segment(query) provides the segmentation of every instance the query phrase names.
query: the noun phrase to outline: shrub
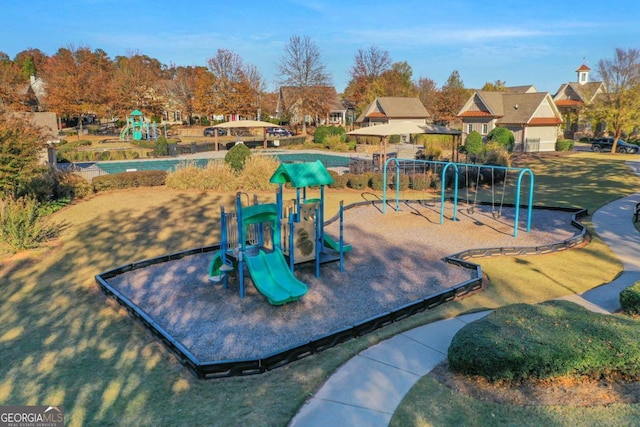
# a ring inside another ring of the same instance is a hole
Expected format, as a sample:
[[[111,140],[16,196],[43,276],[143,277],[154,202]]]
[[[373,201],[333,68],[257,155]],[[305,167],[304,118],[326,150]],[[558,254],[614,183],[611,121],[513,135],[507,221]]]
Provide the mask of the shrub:
[[[147,186],[157,186],[164,185],[167,177],[167,171],[151,170],[149,171],[144,171],[128,172],[98,176],[93,178],[92,183],[95,191],[102,191]]]
[[[329,185],[329,188],[339,189],[343,189],[347,187],[347,185],[348,177],[345,175],[341,175],[337,172],[333,170],[328,171],[331,176],[332,176],[334,183]]]
[[[34,248],[58,234],[59,230],[57,226],[44,224],[41,217],[42,216],[37,199],[27,196],[15,199],[10,197],[2,202],[2,209],[0,212],[0,241],[1,241],[16,251]]]
[[[530,379],[545,379],[563,376],[584,376],[599,378],[614,374],[636,379],[640,377],[640,349],[637,344],[640,339],[640,325],[637,320],[592,312],[572,302],[554,300],[535,305],[517,304],[497,309],[487,316],[463,327],[454,337],[448,350],[449,365],[454,371],[467,375],[479,375],[491,381],[506,380],[515,382]]]
[[[56,199],[80,199],[87,196],[93,192],[93,188],[90,182],[81,176],[71,172],[59,172],[57,179]]]
[[[412,174],[409,178],[410,188],[417,191],[425,191],[431,187],[431,179],[429,175],[425,174]]]
[[[374,190],[377,191],[382,191],[384,188],[384,175],[381,173],[372,173],[371,175],[370,173],[369,183],[369,187]]]
[[[515,139],[514,135],[512,131],[506,128],[502,127],[496,127],[491,130],[487,136],[487,140],[495,142],[504,148],[508,151],[512,151],[515,143]]]
[[[410,187],[410,180],[409,175],[401,173],[399,176],[399,188],[401,191],[405,191],[409,189]],[[396,189],[396,177],[394,173],[394,175],[390,175],[389,174],[387,182],[391,189]]]
[[[484,152],[484,146],[483,139],[480,133],[476,131],[471,131],[468,135],[465,141],[464,147],[467,153],[474,156],[481,156]]]
[[[238,171],[242,170],[244,166],[246,159],[252,155],[250,149],[243,143],[238,143],[231,148],[225,156],[225,163],[229,164],[233,170]]]
[[[628,314],[633,315],[640,315],[640,280],[632,285],[620,292],[620,304],[623,311]]]
[[[442,158],[443,153],[443,149],[440,141],[431,140],[425,142],[424,147],[424,155],[427,160],[438,160]]]
[[[346,132],[344,128],[335,126],[320,126],[315,130],[313,139],[315,143],[320,144],[325,144],[327,138],[333,136],[337,136],[340,142],[346,142]]]
[[[344,142],[342,137],[339,135],[328,135],[324,140],[324,145],[327,149],[338,152],[345,152],[350,150],[350,145]]]
[[[250,156],[246,161],[244,167],[241,172],[239,179],[243,189],[249,191],[273,190],[274,185],[268,181],[279,166],[279,163],[277,159],[269,156]]]
[[[556,151],[572,151],[574,147],[574,143],[575,144],[573,140],[561,139],[563,140],[558,140],[556,143]]]
[[[168,187],[183,190],[190,189],[202,191],[210,190],[223,191],[233,191],[238,190],[239,186],[238,176],[234,170],[226,163],[219,161],[210,161],[204,168],[188,163],[179,165],[176,170],[167,175],[166,184]]]
[[[511,156],[508,150],[507,150],[501,145],[494,142],[489,142],[486,147],[486,158],[485,163],[490,165],[501,166],[510,166],[511,162]]]
[[[160,136],[156,142],[155,150],[155,154],[158,156],[167,156],[168,154],[168,144],[167,140],[164,136]]]
[[[369,174],[350,174],[352,173],[343,175],[347,178],[347,186],[352,189],[361,190],[368,188],[369,178]]]

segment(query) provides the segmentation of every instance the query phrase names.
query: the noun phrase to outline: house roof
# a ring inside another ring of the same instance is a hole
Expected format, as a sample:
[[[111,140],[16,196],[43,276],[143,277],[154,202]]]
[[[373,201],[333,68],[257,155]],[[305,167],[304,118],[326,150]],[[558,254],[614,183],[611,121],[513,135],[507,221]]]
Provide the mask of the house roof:
[[[575,82],[563,83],[553,98],[557,106],[575,106],[593,102],[597,95],[605,91],[604,82],[590,82],[582,84]],[[564,104],[561,103],[565,101],[575,101],[578,103]]]
[[[507,87],[506,89],[508,93],[532,93],[537,92],[537,90],[534,85],[523,85],[521,86],[517,86]]]
[[[586,64],[582,64],[577,70],[576,68],[576,72],[586,71],[590,71],[591,69]]]
[[[292,86],[282,86],[280,89],[280,97],[279,95],[277,111],[282,112],[291,108],[297,103],[299,96],[300,88]],[[346,109],[336,91],[335,87],[331,86],[317,86],[316,89],[324,91],[330,111],[344,111]]]
[[[407,97],[376,97],[362,113],[355,122],[363,122],[371,118],[404,119],[426,119],[429,114],[419,98]]]
[[[550,96],[547,92],[514,93],[504,92],[476,91],[467,102],[458,115],[458,117],[466,118],[475,117],[492,117],[496,119],[496,123],[501,125],[510,124],[549,125],[554,125],[562,122],[561,117]],[[536,113],[543,104],[546,99],[552,111],[551,116],[536,116]]]

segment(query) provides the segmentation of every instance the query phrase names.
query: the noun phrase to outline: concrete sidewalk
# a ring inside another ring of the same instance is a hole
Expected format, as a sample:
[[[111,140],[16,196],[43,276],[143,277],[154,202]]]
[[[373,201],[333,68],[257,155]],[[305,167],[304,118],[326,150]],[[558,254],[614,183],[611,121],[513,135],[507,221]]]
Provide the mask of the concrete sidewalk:
[[[388,425],[396,409],[405,395],[421,377],[430,372],[435,366],[446,358],[447,350],[453,337],[463,326],[488,314],[488,311],[444,320],[425,325],[403,333],[369,348],[358,354],[335,372],[306,404],[302,407],[290,423],[290,427],[308,427],[338,425],[343,427],[354,426],[383,427]],[[611,202],[594,213],[592,218],[593,226],[598,234],[619,258],[624,266],[624,272],[612,282],[584,293],[563,298],[578,303],[596,312],[611,313],[619,309],[619,292],[640,279],[640,236],[632,222],[634,204],[640,201],[640,193]],[[640,174],[640,162],[627,162],[630,168]]]

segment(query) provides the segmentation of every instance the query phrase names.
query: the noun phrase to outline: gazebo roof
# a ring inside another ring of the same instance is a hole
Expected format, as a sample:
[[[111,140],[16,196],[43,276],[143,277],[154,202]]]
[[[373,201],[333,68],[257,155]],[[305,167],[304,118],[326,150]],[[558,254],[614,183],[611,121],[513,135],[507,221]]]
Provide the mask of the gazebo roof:
[[[332,184],[334,180],[325,167],[318,159],[314,162],[298,163],[282,163],[270,178],[270,182],[274,184],[281,184],[290,183],[295,188],[311,187]]]

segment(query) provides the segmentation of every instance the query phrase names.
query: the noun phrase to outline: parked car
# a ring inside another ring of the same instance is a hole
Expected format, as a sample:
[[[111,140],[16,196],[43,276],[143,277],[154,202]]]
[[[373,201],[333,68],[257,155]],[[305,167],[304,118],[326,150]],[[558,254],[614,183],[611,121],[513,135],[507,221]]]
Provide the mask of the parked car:
[[[271,136],[276,136],[287,137],[292,136],[295,134],[289,130],[285,128],[279,127],[271,127],[266,129],[266,133]]]
[[[206,136],[215,136],[215,131],[217,128],[218,132],[218,136],[226,136],[228,132],[227,129],[223,128],[218,128],[208,127],[204,129],[203,135]]]
[[[601,138],[597,138],[592,141],[591,151],[598,152],[604,151],[609,152],[612,150],[614,138],[606,137]],[[639,150],[638,145],[630,144],[621,139],[619,139],[617,143],[617,152],[620,153],[636,154]]]

